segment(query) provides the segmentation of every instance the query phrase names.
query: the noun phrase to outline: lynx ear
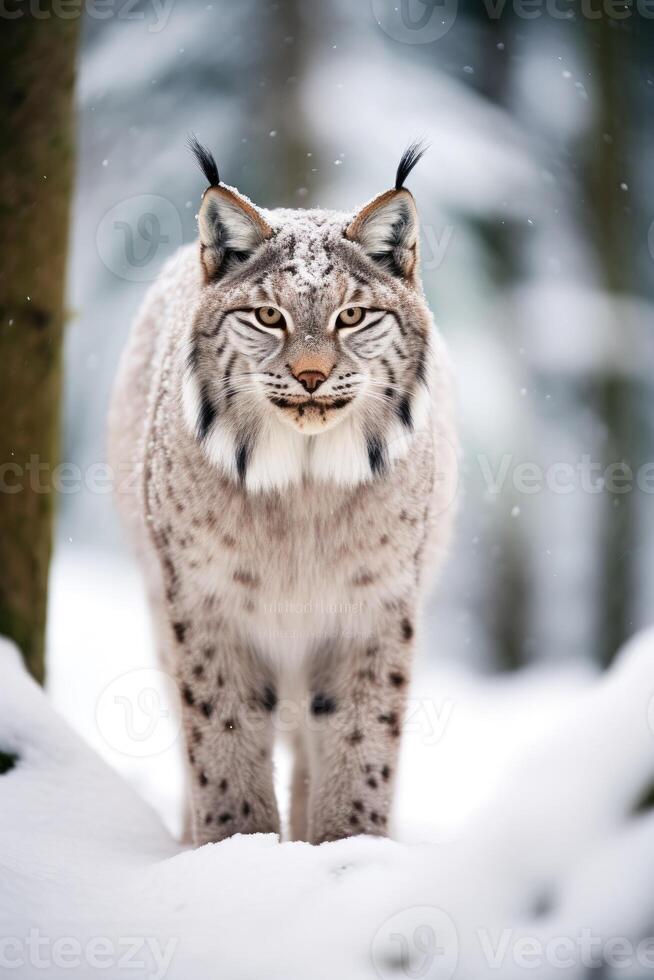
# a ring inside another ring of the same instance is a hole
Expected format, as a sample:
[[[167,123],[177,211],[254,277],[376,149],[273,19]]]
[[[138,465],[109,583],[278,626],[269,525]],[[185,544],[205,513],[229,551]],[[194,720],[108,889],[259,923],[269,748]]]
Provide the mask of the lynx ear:
[[[205,192],[198,217],[201,248],[201,258],[206,282],[211,281],[224,274],[237,263],[246,260],[260,244],[272,235],[272,229],[252,204],[236,192],[221,185],[217,165],[211,152],[201,145],[195,136],[190,136],[189,146],[210,186]]]
[[[417,275],[419,224],[416,206],[412,195],[404,187],[404,182],[424,153],[427,148],[414,141],[402,155],[396,174],[395,188],[379,196],[361,210],[346,230],[346,237],[359,243],[370,258],[379,263],[389,272],[413,282]]]
[[[419,226],[417,211],[412,195],[405,189],[397,191],[392,190],[382,194],[361,210],[346,230],[346,237],[358,243],[372,260],[380,264],[390,273],[412,281],[417,273],[417,253]]]
[[[222,186],[211,187],[205,192],[198,217],[201,248],[201,258],[207,281],[211,281],[233,268],[234,264],[244,261],[267,239],[272,235],[272,229],[251,204],[235,192]]]

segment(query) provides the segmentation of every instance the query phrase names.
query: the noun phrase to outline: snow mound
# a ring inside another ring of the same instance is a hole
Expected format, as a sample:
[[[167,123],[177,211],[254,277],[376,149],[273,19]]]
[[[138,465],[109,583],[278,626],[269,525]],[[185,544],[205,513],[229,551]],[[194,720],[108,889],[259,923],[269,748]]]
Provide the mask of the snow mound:
[[[154,980],[277,980],[400,980],[404,977],[436,978],[586,977],[592,967],[603,968],[602,977],[640,977],[654,970],[654,941],[647,936],[654,920],[654,815],[634,810],[654,782],[654,632],[648,631],[627,645],[612,671],[593,684],[544,736],[524,747],[523,759],[492,802],[470,819],[455,842],[411,845],[361,837],[315,847],[267,836],[237,837],[193,851],[182,849],[145,802],[67,726],[23,668],[12,644],[0,641],[0,752],[17,757],[14,767],[0,778],[0,973],[19,978],[148,977]]]

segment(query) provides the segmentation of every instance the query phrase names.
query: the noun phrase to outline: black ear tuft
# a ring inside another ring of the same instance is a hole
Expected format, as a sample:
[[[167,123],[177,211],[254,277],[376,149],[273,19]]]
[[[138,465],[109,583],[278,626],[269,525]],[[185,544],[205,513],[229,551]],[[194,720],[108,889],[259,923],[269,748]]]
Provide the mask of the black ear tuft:
[[[395,187],[398,191],[403,188],[405,182],[410,173],[424,154],[428,148],[428,145],[422,145],[420,141],[414,141],[404,152],[397,169]]]
[[[190,134],[188,138],[188,144],[191,151],[194,155],[210,187],[218,186],[220,182],[219,174],[216,162],[211,152],[199,142],[197,138],[194,134]]]

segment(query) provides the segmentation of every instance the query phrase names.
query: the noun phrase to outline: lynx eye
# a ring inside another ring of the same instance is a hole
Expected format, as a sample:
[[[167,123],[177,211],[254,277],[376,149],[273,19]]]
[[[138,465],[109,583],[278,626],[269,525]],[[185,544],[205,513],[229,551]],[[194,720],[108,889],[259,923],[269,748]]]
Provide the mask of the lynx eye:
[[[360,323],[364,316],[364,310],[360,307],[350,307],[340,312],[336,322],[336,327],[351,327]]]
[[[285,320],[281,312],[277,309],[270,306],[255,309],[255,316],[259,323],[268,327],[276,327],[281,329],[286,326]]]

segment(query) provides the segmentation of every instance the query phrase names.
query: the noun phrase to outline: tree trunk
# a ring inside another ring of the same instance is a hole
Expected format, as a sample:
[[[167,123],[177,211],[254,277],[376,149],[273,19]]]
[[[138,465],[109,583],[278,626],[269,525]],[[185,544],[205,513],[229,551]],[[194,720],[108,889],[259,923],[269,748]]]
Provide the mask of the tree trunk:
[[[0,285],[0,633],[11,637],[19,645],[31,674],[41,682],[44,677],[44,640],[48,576],[54,509],[53,472],[58,455],[62,336],[69,209],[73,169],[73,96],[79,13],[70,20],[54,15],[42,1],[38,18],[29,13],[27,6],[17,5],[20,16],[5,23],[0,38],[0,111],[4,129],[0,143],[0,247],[3,257]]]
[[[311,37],[302,18],[300,0],[281,0],[269,8],[261,63],[265,83],[259,90],[251,117],[266,121],[275,137],[268,137],[269,151],[265,155],[267,169],[266,182],[271,194],[271,206],[299,207],[306,206],[306,202],[298,195],[298,189],[308,183],[307,172],[310,168],[310,161],[307,157],[307,144],[311,136],[301,97],[301,82],[305,69]]]
[[[525,666],[528,661],[530,586],[528,546],[520,523],[509,516],[516,501],[505,491],[501,503],[500,516],[495,515],[491,545],[492,558],[488,568],[488,586],[489,600],[487,606],[488,628],[493,640],[497,670],[515,670]],[[512,292],[522,277],[521,258],[523,247],[519,228],[508,219],[477,222],[478,231],[486,246],[488,258],[494,269],[493,279],[498,294],[503,297],[507,317],[503,325],[502,343],[513,349],[519,346],[519,318],[513,311]],[[514,26],[512,12],[507,5],[501,23],[491,20],[484,49],[484,94],[500,107],[507,109],[511,88],[511,64],[497,44]],[[516,427],[514,436],[520,435]],[[491,45],[490,38],[497,39]]]
[[[594,59],[598,99],[596,130],[590,147],[589,176],[594,235],[599,265],[609,298],[627,296],[633,285],[628,265],[629,258],[637,251],[629,242],[625,213],[626,198],[620,184],[628,180],[625,112],[626,72],[630,35],[621,29],[621,25],[604,16],[590,26],[590,52]],[[634,629],[633,615],[635,532],[635,492],[613,497],[607,494],[605,526],[601,546],[601,574],[598,634],[601,662],[606,666]],[[634,382],[617,367],[614,373],[609,372],[598,382],[595,394],[598,413],[607,429],[603,449],[605,466],[620,461],[633,466],[635,462],[634,401]],[[616,335],[621,328],[619,307],[614,306]]]

